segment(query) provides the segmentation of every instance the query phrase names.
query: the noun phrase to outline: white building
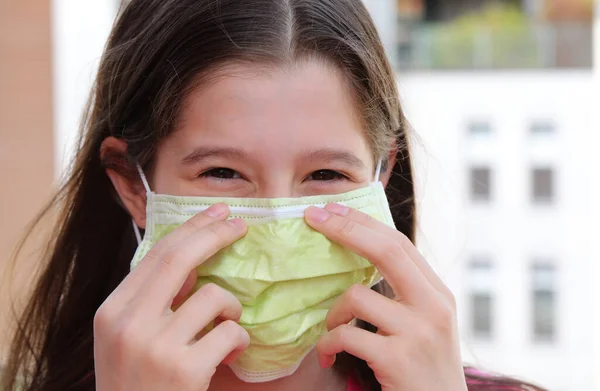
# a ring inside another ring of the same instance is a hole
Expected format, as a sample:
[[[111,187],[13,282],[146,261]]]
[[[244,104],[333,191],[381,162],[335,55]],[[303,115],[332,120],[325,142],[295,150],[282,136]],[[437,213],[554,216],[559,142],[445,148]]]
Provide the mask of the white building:
[[[595,180],[591,160],[597,149],[590,141],[593,128],[592,72],[549,71],[498,73],[410,73],[399,78],[407,116],[417,135],[415,143],[419,212],[419,246],[454,291],[458,301],[460,328],[467,358],[473,363],[488,369],[533,380],[554,390],[599,390],[594,378],[594,364],[598,361],[592,342],[596,336],[593,323],[594,265],[600,258],[594,235],[598,217],[593,215]]]

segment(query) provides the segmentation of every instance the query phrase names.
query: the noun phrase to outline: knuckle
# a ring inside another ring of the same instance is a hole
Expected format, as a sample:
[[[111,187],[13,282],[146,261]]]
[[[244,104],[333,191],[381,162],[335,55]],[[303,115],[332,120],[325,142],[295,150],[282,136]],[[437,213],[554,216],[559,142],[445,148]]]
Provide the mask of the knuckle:
[[[219,243],[223,242],[227,242],[235,234],[233,227],[228,223],[224,221],[218,221],[210,224],[206,227],[210,235],[212,235],[214,240]]]
[[[152,262],[158,258],[161,250],[165,245],[166,247],[166,238],[162,238],[158,243],[151,248],[150,249],[142,259],[146,262]]]
[[[376,255],[382,258],[387,258],[391,257],[398,258],[399,254],[403,254],[403,249],[400,243],[394,240],[390,240],[380,245]]]
[[[342,235],[348,237],[352,235],[356,229],[357,225],[358,224],[353,221],[345,219],[340,223],[339,230]]]
[[[243,307],[241,303],[236,297],[229,293],[230,297],[230,299],[227,304],[227,316],[228,316],[233,320],[239,321],[241,317],[243,311]]]
[[[430,320],[429,318],[429,323],[431,327],[436,333],[445,335],[452,332],[454,330],[455,320],[456,319],[455,314],[456,312],[452,306],[452,304],[445,301],[445,300],[441,300],[435,305],[433,305]]]
[[[441,305],[437,311],[435,325],[438,330],[447,331],[452,330],[455,318],[455,313],[453,309],[452,309],[450,305]]]
[[[451,310],[453,314],[455,314],[457,310],[457,303],[456,298],[452,291],[448,288],[446,287],[444,292],[443,293],[446,298],[448,302],[449,307]]]
[[[114,326],[113,335],[113,341],[115,345],[120,346],[134,345],[138,334],[136,328],[131,321],[125,319],[120,322],[121,324]]]
[[[354,306],[361,300],[364,295],[364,288],[366,288],[359,284],[354,284],[356,285],[352,285],[349,289],[348,288],[344,294],[345,301],[346,299],[349,305],[353,307]]]
[[[204,220],[204,216],[202,213],[195,215],[187,220],[182,226],[181,228],[183,229],[187,229],[192,231],[196,231],[201,229],[203,226],[202,221]]]
[[[231,320],[225,320],[218,326],[228,335],[233,335],[237,334],[239,330],[238,331],[239,326],[237,323]]]
[[[178,360],[174,360],[170,359],[171,354],[169,347],[164,343],[159,341],[155,341],[147,347],[145,353],[146,360],[150,367],[156,370],[160,370],[167,371],[171,373],[176,372],[180,365],[176,365]]]
[[[115,356],[124,360],[131,355],[137,356],[137,353],[147,348],[147,344],[143,342],[140,331],[130,320],[125,320],[115,327],[109,342],[112,347]]]
[[[220,303],[228,299],[227,293],[224,289],[213,283],[207,283],[201,287],[199,291],[202,296],[207,300],[216,302]]]
[[[176,264],[178,258],[180,258],[178,253],[176,252],[178,251],[169,251],[160,258],[160,263],[165,266],[170,266]]]
[[[239,324],[232,320],[226,320],[217,327],[220,327],[225,335],[233,340],[238,341],[242,341],[246,339],[248,335],[247,333]]]
[[[111,302],[108,299],[99,307],[94,316],[93,324],[94,330],[101,333],[105,331],[110,329],[113,322],[116,317],[112,308]]]
[[[361,212],[358,212],[354,215],[356,216],[355,218],[358,223],[365,225],[369,225],[375,222],[375,219],[371,216],[365,213]]]
[[[337,331],[338,338],[342,345],[344,345],[348,342],[349,342],[352,337],[351,338],[352,330],[353,326],[351,326],[347,324],[343,324],[343,325],[338,326]]]

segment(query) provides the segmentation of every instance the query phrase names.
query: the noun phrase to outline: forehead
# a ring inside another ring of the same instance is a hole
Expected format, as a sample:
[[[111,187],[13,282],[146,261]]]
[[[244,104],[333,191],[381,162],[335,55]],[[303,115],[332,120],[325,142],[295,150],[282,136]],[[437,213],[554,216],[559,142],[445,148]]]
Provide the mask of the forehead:
[[[200,86],[189,94],[182,108],[180,125],[173,136],[173,143],[183,148],[196,143],[208,142],[227,145],[236,144],[258,152],[262,150],[276,149],[288,154],[299,148],[330,147],[341,147],[352,150],[359,154],[368,153],[369,148],[354,98],[346,80],[335,68],[316,61],[308,61],[286,68],[272,68],[248,65],[231,65],[222,69],[211,78],[211,82]]]

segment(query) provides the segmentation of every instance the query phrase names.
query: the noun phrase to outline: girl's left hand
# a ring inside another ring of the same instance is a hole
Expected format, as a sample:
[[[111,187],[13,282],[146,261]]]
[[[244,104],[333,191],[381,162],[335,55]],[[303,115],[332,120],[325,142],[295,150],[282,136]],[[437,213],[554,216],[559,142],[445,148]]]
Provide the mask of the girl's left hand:
[[[395,297],[390,299],[362,285],[356,285],[347,290],[337,301],[327,315],[328,332],[318,341],[317,350],[321,366],[330,367],[334,363],[336,354],[345,351],[366,361],[373,371],[384,391],[463,391],[467,389],[461,358],[456,318],[455,300],[453,295],[406,236],[395,229],[363,213],[338,204],[329,204],[323,209],[313,207],[306,210],[306,220],[314,228],[329,238],[371,261],[377,268],[393,290]],[[369,322],[379,329],[375,334],[348,324],[355,318]]]

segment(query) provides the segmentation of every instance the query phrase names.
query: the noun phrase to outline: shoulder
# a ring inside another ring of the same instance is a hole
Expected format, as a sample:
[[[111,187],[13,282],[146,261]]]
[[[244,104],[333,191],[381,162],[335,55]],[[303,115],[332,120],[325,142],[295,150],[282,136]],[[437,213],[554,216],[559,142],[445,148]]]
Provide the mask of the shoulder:
[[[546,391],[544,389],[532,384],[516,379],[499,375],[492,374],[481,371],[474,368],[465,368],[465,374],[469,391]]]

